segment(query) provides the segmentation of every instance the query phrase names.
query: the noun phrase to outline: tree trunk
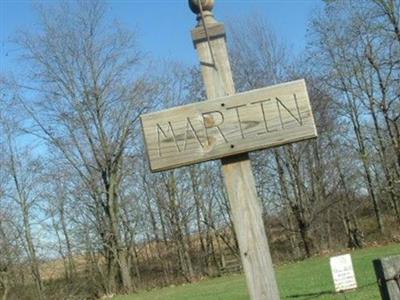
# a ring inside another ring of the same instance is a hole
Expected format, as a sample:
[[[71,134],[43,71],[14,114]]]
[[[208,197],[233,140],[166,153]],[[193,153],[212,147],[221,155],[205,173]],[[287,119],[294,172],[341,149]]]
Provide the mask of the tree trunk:
[[[65,215],[64,204],[61,205],[60,213],[60,217],[61,227],[65,240],[65,242],[67,250],[68,273],[70,278],[74,275],[76,271],[73,257],[72,248],[69,235],[67,228],[65,219]]]
[[[314,242],[311,235],[310,231],[310,227],[309,218],[308,218],[304,201],[305,201],[304,197],[303,186],[302,187],[303,182],[300,170],[299,164],[294,154],[292,145],[288,145],[287,149],[289,156],[289,161],[293,172],[288,172],[291,177],[291,182],[295,196],[296,200],[293,202],[291,202],[291,208],[295,217],[304,248],[307,257],[311,257],[313,253],[314,247]]]
[[[192,282],[194,275],[192,264],[186,239],[185,238],[182,226],[178,203],[177,199],[176,182],[173,171],[169,173],[167,187],[168,193],[171,218],[170,217],[172,227],[174,232],[174,239],[176,243],[177,247],[178,255],[180,262],[182,274],[188,282]]]
[[[25,240],[27,245],[28,253],[30,260],[30,265],[32,274],[35,284],[39,300],[44,299],[43,290],[43,284],[40,273],[39,268],[39,263],[37,258],[36,251],[35,247],[33,243],[29,221],[29,214],[26,202],[23,208],[23,216],[24,232]]]

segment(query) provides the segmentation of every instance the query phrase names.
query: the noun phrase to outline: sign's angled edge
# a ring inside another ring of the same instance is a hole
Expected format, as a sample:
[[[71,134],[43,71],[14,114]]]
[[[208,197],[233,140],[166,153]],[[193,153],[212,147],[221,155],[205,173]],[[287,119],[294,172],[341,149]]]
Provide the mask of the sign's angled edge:
[[[268,90],[282,87],[286,85],[291,85],[303,83],[303,84],[306,88],[305,82],[306,81],[303,79],[298,79],[300,80],[296,80],[282,83],[260,88],[255,89],[234,94],[221,97],[213,98],[202,101],[193,102],[188,104],[181,105],[165,109],[159,111],[151,112],[144,114],[141,115],[141,118],[149,118],[153,115],[155,115],[161,113],[166,113],[177,109],[178,108],[183,109],[183,108],[192,106],[199,103],[199,102],[212,101],[223,101],[224,99],[228,99],[234,97],[239,97],[245,94],[250,94]],[[307,88],[306,89],[307,93],[307,99],[309,102],[309,98]],[[311,106],[309,106],[310,110],[311,110]]]
[[[256,147],[243,151],[232,152],[232,153],[226,156],[209,157],[208,159],[201,158],[200,159],[191,161],[190,164],[186,162],[174,164],[173,166],[154,168],[150,169],[154,173],[179,168],[204,162],[212,161],[216,160],[223,159],[246,153],[253,152],[257,152],[270,149],[275,148],[294,143],[306,141],[307,140],[315,139],[318,137],[314,134],[311,135],[306,136],[302,136],[304,137],[294,139],[289,143],[283,145],[281,144],[273,144],[269,146],[261,148]]]
[[[318,136],[318,132],[315,120],[314,113],[312,108],[310,99],[307,86],[305,79],[302,79],[297,81],[302,81],[303,86],[306,93],[305,92],[308,102],[307,100],[308,109],[311,113],[311,116],[314,130],[315,138],[319,137]]]
[[[153,170],[153,169],[151,161],[149,154],[148,144],[145,132],[144,132],[143,115],[140,115],[140,119],[142,135],[144,140],[144,149],[145,153],[151,172],[157,172]]]

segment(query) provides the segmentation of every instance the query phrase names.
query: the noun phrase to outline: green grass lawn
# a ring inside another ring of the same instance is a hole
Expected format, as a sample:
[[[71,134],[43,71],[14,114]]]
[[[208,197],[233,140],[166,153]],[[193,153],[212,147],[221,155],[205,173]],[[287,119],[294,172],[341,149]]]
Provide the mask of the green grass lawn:
[[[376,248],[372,248],[355,251],[351,253],[357,281],[359,287],[357,290],[344,294],[335,294],[329,266],[329,257],[321,257],[309,259],[301,262],[284,265],[277,268],[278,283],[280,288],[281,299],[303,300],[308,299],[331,299],[376,300],[380,299],[379,292],[372,264],[372,260],[379,257],[400,254],[400,244],[392,244],[392,245]],[[119,300],[234,300],[247,300],[249,299],[246,289],[245,281],[243,275],[232,275],[213,279],[209,279],[193,284],[159,289],[127,296],[120,296],[115,299]]]

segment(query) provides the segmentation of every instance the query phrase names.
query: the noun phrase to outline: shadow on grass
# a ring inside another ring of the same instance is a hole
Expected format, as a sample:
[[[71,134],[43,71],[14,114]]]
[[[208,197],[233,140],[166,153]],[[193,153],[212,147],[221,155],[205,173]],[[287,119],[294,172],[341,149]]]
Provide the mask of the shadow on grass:
[[[302,300],[306,300],[319,298],[320,296],[329,295],[344,294],[347,292],[340,292],[338,293],[334,291],[330,290],[325,290],[327,291],[311,292],[313,293],[296,294],[290,295],[284,298],[291,299],[302,298]],[[376,284],[376,282],[372,282],[358,287],[357,290],[359,290]],[[356,291],[356,290],[352,290],[352,291]]]
[[[312,293],[296,294],[287,296],[286,298],[302,298],[305,300],[306,299],[312,299],[317,298],[324,295],[334,295],[335,293],[334,291],[328,290],[327,291],[323,291]],[[308,298],[303,298],[305,297],[307,297]]]

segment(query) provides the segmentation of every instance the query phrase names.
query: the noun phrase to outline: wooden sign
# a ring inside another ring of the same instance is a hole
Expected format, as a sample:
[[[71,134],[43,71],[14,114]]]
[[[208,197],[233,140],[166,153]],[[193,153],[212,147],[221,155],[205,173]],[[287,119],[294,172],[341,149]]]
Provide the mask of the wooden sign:
[[[377,280],[379,287],[382,300],[396,300],[400,299],[400,254],[395,256],[391,256],[374,260],[373,263]]]
[[[150,166],[152,171],[160,171],[200,162],[252,151],[281,145],[316,137],[317,134],[304,79],[290,82],[234,95],[177,107],[159,112],[142,115],[141,119]]]
[[[335,287],[336,292],[340,292],[357,288],[357,284],[352,263],[351,255],[349,253],[345,255],[336,256],[330,258],[330,263],[332,275]]]

